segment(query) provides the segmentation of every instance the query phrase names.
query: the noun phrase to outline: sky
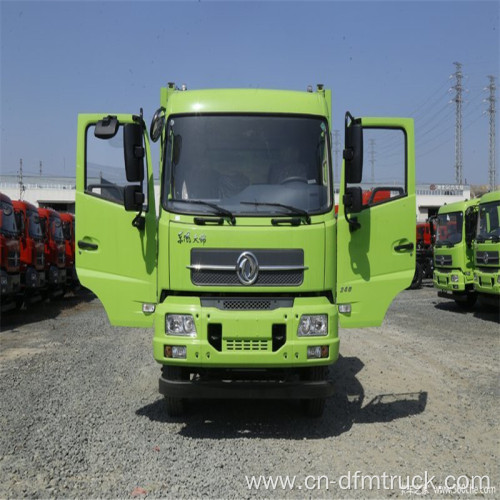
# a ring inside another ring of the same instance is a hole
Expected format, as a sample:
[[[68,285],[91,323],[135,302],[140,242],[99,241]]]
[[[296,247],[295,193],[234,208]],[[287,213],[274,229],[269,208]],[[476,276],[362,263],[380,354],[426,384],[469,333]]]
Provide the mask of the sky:
[[[454,82],[455,60],[462,63],[464,93],[463,120],[463,173],[469,184],[488,184],[489,130],[487,75],[494,75],[498,86],[500,51],[499,1],[321,1],[266,1],[181,1],[106,1],[39,1],[33,2],[0,0],[1,64],[0,97],[0,123],[1,139],[0,174],[17,174],[21,157],[25,174],[38,174],[41,160],[44,175],[74,177],[77,113],[137,113],[142,106],[147,124],[159,106],[160,88],[168,82],[187,85],[188,89],[241,87],[303,90],[319,82],[332,89],[333,127],[343,133],[344,113],[348,110],[355,116],[402,116],[415,118],[417,183],[455,183],[455,125]],[[153,155],[157,171],[158,145],[154,144]],[[500,178],[497,146],[497,179]],[[497,145],[500,134],[497,117]]]

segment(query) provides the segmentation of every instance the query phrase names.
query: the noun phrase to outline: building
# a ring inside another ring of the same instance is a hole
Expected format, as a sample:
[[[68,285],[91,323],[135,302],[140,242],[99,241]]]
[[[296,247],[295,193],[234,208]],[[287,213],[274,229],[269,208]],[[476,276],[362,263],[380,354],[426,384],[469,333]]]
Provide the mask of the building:
[[[61,211],[75,213],[75,194],[76,184],[74,178],[58,177],[24,176],[22,187],[16,175],[0,176],[0,191],[13,199],[23,199],[41,207],[49,207]],[[422,184],[417,186],[417,222],[425,222],[428,217],[436,214],[440,206],[471,198],[471,188],[467,185],[441,184]],[[155,186],[155,196],[158,201],[160,190],[159,182]],[[370,189],[371,186],[365,185],[363,189]]]

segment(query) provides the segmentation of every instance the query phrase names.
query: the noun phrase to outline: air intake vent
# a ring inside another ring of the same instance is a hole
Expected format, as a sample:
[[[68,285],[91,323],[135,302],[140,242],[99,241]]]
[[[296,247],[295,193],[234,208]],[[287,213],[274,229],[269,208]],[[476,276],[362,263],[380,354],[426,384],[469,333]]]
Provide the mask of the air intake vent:
[[[225,339],[225,350],[230,351],[269,351],[269,340],[261,339]]]

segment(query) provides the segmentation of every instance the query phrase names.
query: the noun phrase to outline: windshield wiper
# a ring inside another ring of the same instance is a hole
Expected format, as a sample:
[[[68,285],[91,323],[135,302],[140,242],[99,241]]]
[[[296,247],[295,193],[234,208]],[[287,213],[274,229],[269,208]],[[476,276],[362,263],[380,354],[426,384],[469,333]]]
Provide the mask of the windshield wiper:
[[[228,217],[232,225],[236,224],[235,223],[235,218],[233,214],[228,210],[213,203],[207,202],[203,200],[189,199],[171,199],[167,201],[174,202],[184,203],[191,204],[195,204],[207,206],[215,210],[216,214],[215,215]]]
[[[267,202],[263,202],[241,201],[240,204],[259,206],[271,206],[283,208],[287,209],[291,214],[299,216],[304,217],[307,224],[311,224],[311,219],[307,211],[291,206],[279,203]],[[278,216],[289,215],[287,214],[276,214]]]

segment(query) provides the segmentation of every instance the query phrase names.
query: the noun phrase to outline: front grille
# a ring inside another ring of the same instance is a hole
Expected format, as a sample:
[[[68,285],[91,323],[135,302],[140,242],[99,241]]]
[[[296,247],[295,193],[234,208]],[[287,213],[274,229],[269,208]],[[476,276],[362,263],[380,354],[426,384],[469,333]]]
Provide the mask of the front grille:
[[[435,262],[435,266],[451,266],[452,264],[452,256],[450,255],[435,255],[434,260]]]
[[[499,251],[477,251],[476,256],[476,264],[481,265],[497,265],[498,267],[499,261]]]
[[[221,298],[213,297],[203,297],[201,300],[202,307],[213,307],[222,310],[274,310],[280,308],[285,308],[293,307],[293,298],[257,297],[225,297]]]
[[[8,263],[9,267],[15,267],[19,266],[20,259],[20,255],[18,251],[9,251],[8,254]]]
[[[191,263],[190,267],[192,284],[200,286],[246,286],[240,280],[237,273],[237,261],[246,252],[251,252],[258,261],[258,272],[257,277],[250,286],[298,286],[302,284],[304,277],[304,254],[302,249],[267,250],[260,249],[244,250],[222,249],[192,249],[191,254]]]
[[[230,351],[268,351],[270,342],[264,339],[224,339],[225,350]]]

